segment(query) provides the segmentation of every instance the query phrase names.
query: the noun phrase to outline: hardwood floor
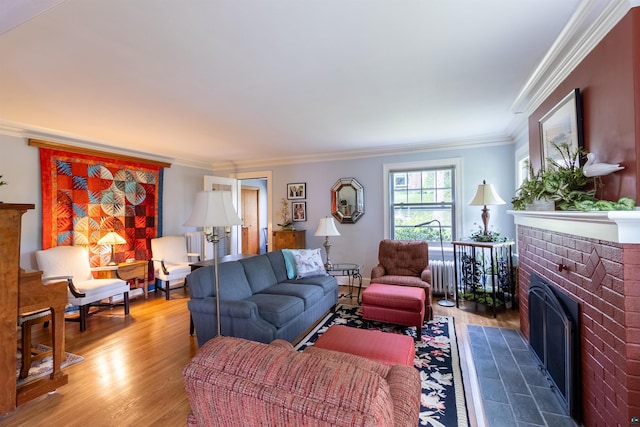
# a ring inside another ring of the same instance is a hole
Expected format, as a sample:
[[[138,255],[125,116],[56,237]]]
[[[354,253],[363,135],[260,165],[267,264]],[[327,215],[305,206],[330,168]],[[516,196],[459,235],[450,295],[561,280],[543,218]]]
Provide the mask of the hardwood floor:
[[[163,294],[150,294],[146,302],[141,296],[131,302],[131,316],[125,317],[121,307],[89,317],[87,332],[80,334],[78,323],[66,322],[66,351],[83,356],[85,360],[64,369],[70,381],[54,393],[40,397],[17,408],[14,412],[0,416],[0,426],[40,425],[145,426],[173,426],[186,425],[186,418],[190,409],[183,386],[181,371],[197,351],[196,339],[189,335],[189,313],[187,307],[188,296],[181,290],[172,291],[172,300],[166,301]],[[519,323],[517,310],[501,313],[496,320],[489,315],[473,313],[459,309],[438,306],[434,298],[435,314],[454,316],[461,347],[461,355],[464,360],[464,337],[467,324],[473,324],[517,328]],[[50,343],[48,331],[36,326],[34,330],[34,342]],[[468,394],[474,391],[467,391],[467,398],[472,401]],[[465,379],[465,387],[471,382]]]

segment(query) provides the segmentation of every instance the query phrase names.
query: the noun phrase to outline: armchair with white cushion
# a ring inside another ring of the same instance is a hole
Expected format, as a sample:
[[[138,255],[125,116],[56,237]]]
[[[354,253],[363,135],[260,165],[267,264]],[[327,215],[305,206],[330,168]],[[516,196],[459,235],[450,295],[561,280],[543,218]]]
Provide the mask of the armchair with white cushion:
[[[186,288],[186,276],[191,272],[190,259],[192,257],[199,259],[199,253],[189,253],[187,250],[187,245],[185,236],[166,236],[152,239],[151,240],[152,259],[154,268],[154,273],[156,280],[156,289],[165,292],[166,299],[170,300],[170,289]]]
[[[88,253],[84,248],[72,246],[59,246],[48,249],[36,251],[37,268],[43,272],[42,281],[46,283],[63,280],[67,280],[68,284],[69,304],[79,307],[80,332],[85,332],[90,307],[94,306],[103,307],[112,307],[116,305],[124,305],[124,314],[129,316],[129,296],[130,286],[126,281],[116,278],[94,279],[90,265]],[[112,297],[123,295],[123,303],[112,304]]]

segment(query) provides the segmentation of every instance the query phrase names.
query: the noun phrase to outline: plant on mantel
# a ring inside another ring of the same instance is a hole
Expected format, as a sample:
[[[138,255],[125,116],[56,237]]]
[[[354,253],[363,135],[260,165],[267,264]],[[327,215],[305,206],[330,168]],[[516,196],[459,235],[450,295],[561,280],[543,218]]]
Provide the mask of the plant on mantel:
[[[6,184],[8,183],[2,180],[3,176],[1,174],[0,177],[0,186],[8,185]]]
[[[537,201],[548,200],[555,204],[555,209],[584,211],[633,210],[635,206],[635,200],[628,198],[622,198],[616,202],[599,200],[595,197],[596,191],[593,179],[585,176],[579,160],[587,155],[582,148],[574,151],[566,144],[553,144],[560,154],[560,159],[556,160],[548,158],[546,169],[535,172],[529,163],[529,175],[517,190],[515,195],[512,199],[512,203],[515,210],[535,210],[534,206]]]

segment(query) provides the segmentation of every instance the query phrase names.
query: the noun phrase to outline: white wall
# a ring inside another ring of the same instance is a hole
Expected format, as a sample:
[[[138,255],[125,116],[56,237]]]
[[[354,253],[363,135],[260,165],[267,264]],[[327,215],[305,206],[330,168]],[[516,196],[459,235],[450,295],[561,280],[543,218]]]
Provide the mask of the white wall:
[[[378,242],[384,237],[383,174],[383,164],[460,157],[463,163],[462,182],[459,188],[462,192],[463,225],[459,238],[465,238],[481,224],[481,207],[466,205],[472,198],[483,179],[492,184],[507,204],[490,207],[491,219],[490,228],[508,237],[515,238],[515,228],[512,216],[505,213],[512,207],[510,200],[514,193],[514,145],[498,145],[490,147],[459,150],[447,150],[387,156],[279,166],[273,167],[273,192],[272,197],[274,230],[280,220],[280,199],[286,196],[286,183],[306,182],[307,222],[295,222],[296,229],[306,229],[307,248],[322,247],[325,238],[313,236],[321,217],[330,215],[330,189],[339,178],[355,177],[364,186],[365,213],[356,224],[336,224],[341,236],[332,238],[331,259],[333,263],[351,262],[363,265],[362,275],[368,279],[372,267],[377,263]],[[224,175],[226,171],[216,171],[217,175]]]
[[[0,187],[0,201],[7,203],[21,203],[34,204],[36,209],[27,211],[23,216],[22,221],[21,244],[21,268],[28,270],[34,270],[36,265],[34,251],[42,248],[41,186],[38,148],[28,146],[26,139],[0,134],[0,174],[9,185]]]
[[[36,269],[34,252],[42,248],[42,214],[40,169],[39,152],[38,148],[28,146],[26,138],[0,134],[0,174],[9,185],[0,187],[0,201],[7,203],[28,203],[35,204],[35,209],[27,212],[23,217],[21,239],[21,268],[28,270]],[[162,235],[180,234],[193,229],[181,226],[191,211],[196,192],[203,190],[204,176],[213,173],[209,170],[198,169],[174,165],[164,171],[164,203]]]
[[[280,221],[280,199],[286,196],[286,183],[307,182],[307,221],[295,223],[298,228],[307,230],[307,248],[321,247],[325,238],[312,235],[321,217],[330,215],[330,189],[337,179],[344,177],[355,177],[364,187],[365,213],[356,224],[336,224],[342,236],[332,238],[331,258],[333,262],[353,262],[363,265],[363,277],[369,277],[370,271],[377,261],[377,246],[384,235],[383,204],[383,164],[457,157],[462,158],[463,169],[461,186],[463,205],[463,228],[460,237],[465,237],[480,224],[480,207],[466,205],[472,198],[478,185],[484,179],[493,184],[507,205],[490,207],[492,228],[509,237],[515,237],[515,229],[512,216],[505,213],[511,207],[510,200],[514,191],[514,145],[498,145],[493,147],[458,150],[447,150],[336,161],[288,165],[273,167],[273,186],[272,203],[274,224]],[[41,248],[41,192],[38,148],[28,146],[25,138],[0,134],[0,173],[9,184],[0,188],[0,200],[11,203],[35,203],[36,209],[27,213],[23,218],[23,228],[21,244],[21,266],[26,269],[35,269],[34,251]],[[224,171],[213,171],[174,165],[164,171],[163,211],[162,235],[181,234],[194,228],[181,226],[190,213],[196,191],[202,191],[204,175],[227,175]]]

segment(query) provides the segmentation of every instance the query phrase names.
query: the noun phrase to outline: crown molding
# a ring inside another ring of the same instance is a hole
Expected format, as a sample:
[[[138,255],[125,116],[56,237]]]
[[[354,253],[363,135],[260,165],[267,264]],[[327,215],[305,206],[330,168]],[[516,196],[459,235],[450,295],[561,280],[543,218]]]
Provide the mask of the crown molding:
[[[200,167],[204,169],[211,169],[211,164],[200,163],[200,166],[195,166],[195,162],[179,159],[174,159],[140,151],[119,148],[105,142],[89,141],[76,136],[51,131],[44,129],[7,122],[0,121],[0,134],[21,138],[27,140],[41,140],[87,150],[94,150],[124,156],[142,158],[161,164],[170,165],[165,167],[169,167],[173,164],[181,164],[185,165],[189,163],[191,167]]]
[[[355,150],[336,151],[329,153],[255,160],[228,162],[216,162],[213,166],[215,170],[230,170],[309,163],[343,160],[348,160],[395,155],[403,155],[437,151],[469,149],[493,146],[514,144],[513,138],[502,133],[479,136],[442,140],[426,143],[398,145]]]
[[[551,93],[578,65],[586,56],[625,15],[633,7],[638,4],[640,0],[586,0],[580,3],[579,7],[552,46],[528,80],[512,105],[511,110],[517,113],[524,113],[527,117],[532,114]]]

